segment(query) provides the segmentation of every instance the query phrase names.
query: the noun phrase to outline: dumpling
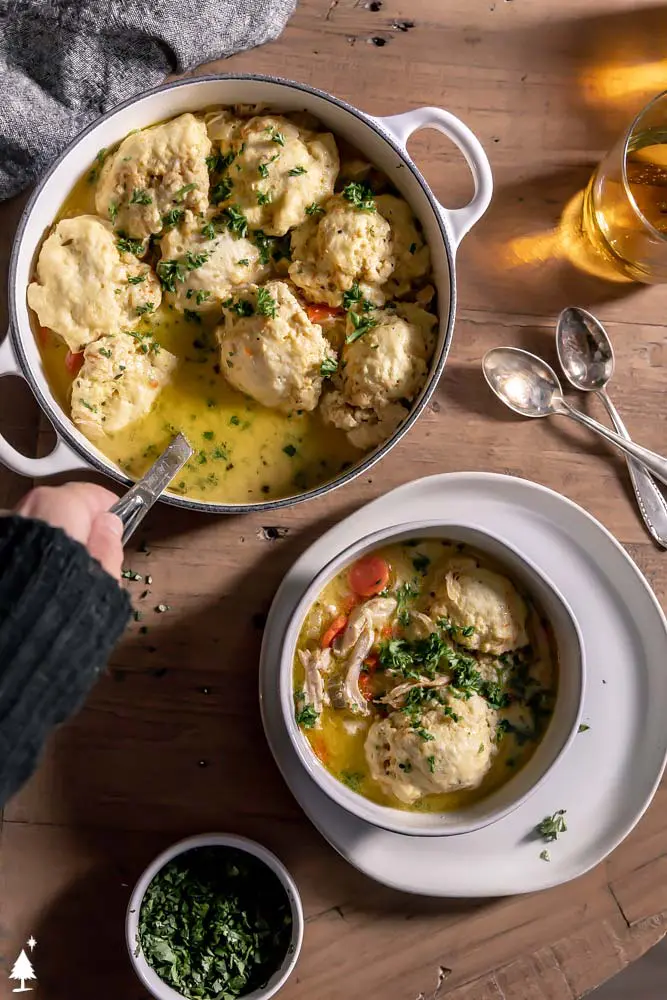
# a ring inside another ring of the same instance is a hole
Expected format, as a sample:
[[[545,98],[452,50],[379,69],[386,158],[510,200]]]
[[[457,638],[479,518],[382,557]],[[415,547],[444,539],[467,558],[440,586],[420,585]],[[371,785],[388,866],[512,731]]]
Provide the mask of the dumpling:
[[[322,386],[321,365],[332,353],[319,325],[310,322],[306,313],[287,285],[280,281],[270,281],[262,288],[248,286],[224,307],[224,324],[216,330],[220,346],[222,372],[231,384],[267,407],[289,412],[294,409],[313,410],[318,403]]]
[[[81,352],[86,345],[101,336],[134,328],[143,314],[157,309],[161,300],[160,285],[151,269],[130,253],[120,249],[124,244],[113,231],[112,225],[90,214],[61,220],[41,248],[36,269],[36,280],[29,285],[27,294],[28,304],[37,314],[41,325],[52,330],[62,338],[73,353]]]
[[[148,337],[144,338],[123,333],[103,337],[85,348],[83,366],[73,382],[71,403],[72,419],[87,437],[94,439],[121,430],[149,412],[160,391],[169,381],[177,363],[177,358]]]
[[[456,641],[467,648],[498,655],[525,646],[528,642],[526,630],[527,607],[509,579],[492,571],[479,567],[474,559],[461,557],[449,560],[440,577],[434,584],[435,595],[430,606],[429,614],[434,620],[444,616],[457,630]]]
[[[414,285],[430,273],[431,265],[429,248],[424,239],[409,206],[404,200],[388,194],[381,194],[376,199],[377,210],[390,224],[392,236],[393,248],[396,264],[385,290],[388,296],[394,298],[403,296],[414,290]]]
[[[267,115],[244,120],[235,118],[225,111],[207,117],[208,134],[220,154],[218,171],[213,178],[220,177],[210,192],[213,204],[232,204],[244,213],[251,229],[260,229],[270,235],[281,236],[307,219],[307,207],[321,202],[332,194],[339,167],[339,157],[333,134],[314,132],[298,126],[284,117]]]
[[[166,298],[176,309],[209,312],[219,310],[221,303],[239,286],[263,281],[270,272],[270,266],[261,262],[260,253],[256,245],[246,238],[237,237],[226,229],[219,230],[209,219],[199,220],[189,211],[181,226],[166,233],[160,241],[162,260],[158,266],[158,272],[174,291],[166,290]]]
[[[324,420],[347,432],[348,440],[357,447],[367,449],[388,438],[409,412],[407,404],[417,395],[425,381],[433,348],[433,327],[437,319],[418,307],[413,307],[412,322],[395,311],[379,310],[358,314],[364,321],[376,324],[343,348],[339,375],[334,378],[334,387],[322,400],[321,409]],[[359,332],[348,313],[347,338]]]
[[[162,230],[170,215],[188,209],[198,213],[205,211],[208,206],[209,177],[206,159],[212,149],[205,124],[187,112],[166,123],[132,133],[123,140],[116,151],[107,158],[101,170],[95,200],[97,213],[112,221],[118,230],[134,238],[143,239]]]
[[[426,740],[415,730],[413,721],[404,711],[394,712],[385,719],[374,722],[369,729],[365,744],[365,753],[371,775],[385,791],[409,805],[425,795],[451,792],[479,787],[490,769],[497,750],[495,735],[498,715],[481,696],[474,694],[467,700],[448,696],[445,702],[457,719],[444,713],[443,708],[431,709],[421,714],[418,727],[432,738]]]
[[[323,212],[315,214],[294,231],[291,238],[292,262],[289,268],[289,276],[310,300],[336,306],[341,305],[344,292],[349,290],[356,281],[364,295],[376,304],[382,305],[386,299],[380,288],[389,278],[395,267],[395,259],[390,225],[377,211],[361,209],[341,195],[336,195],[325,203]]]

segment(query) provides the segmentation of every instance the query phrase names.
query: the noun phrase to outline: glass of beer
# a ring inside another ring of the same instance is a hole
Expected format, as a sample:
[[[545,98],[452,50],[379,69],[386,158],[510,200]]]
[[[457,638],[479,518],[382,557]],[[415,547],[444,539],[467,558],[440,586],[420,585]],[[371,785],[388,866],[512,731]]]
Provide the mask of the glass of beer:
[[[606,264],[626,280],[648,283],[667,282],[667,90],[657,96],[639,113],[625,133],[597,167],[584,194],[582,222],[582,235],[601,264]]]

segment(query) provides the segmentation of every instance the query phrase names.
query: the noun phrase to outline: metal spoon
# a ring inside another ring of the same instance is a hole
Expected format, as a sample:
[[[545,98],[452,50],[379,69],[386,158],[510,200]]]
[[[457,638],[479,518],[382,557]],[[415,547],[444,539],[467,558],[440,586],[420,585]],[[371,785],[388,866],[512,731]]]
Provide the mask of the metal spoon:
[[[607,332],[597,318],[585,310],[577,307],[567,307],[560,315],[557,326],[556,338],[559,361],[568,380],[576,388],[585,392],[595,392],[604,404],[616,430],[625,440],[630,440],[630,436],[619,414],[606,391],[606,386],[614,373],[614,353]],[[633,458],[626,456],[628,468],[640,511],[650,534],[660,546],[667,548],[667,502],[646,468]]]
[[[483,372],[489,386],[497,397],[511,409],[522,416],[538,418],[556,414],[568,416],[592,430],[644,465],[662,482],[667,483],[667,459],[624,438],[570,405],[563,397],[561,386],[556,374],[546,362],[528,352],[519,349],[506,347],[493,349],[486,354],[482,361]]]
[[[119,516],[123,524],[122,544],[125,544],[174,477],[193,454],[193,450],[184,435],[179,433],[172,441],[140,480],[109,509]]]

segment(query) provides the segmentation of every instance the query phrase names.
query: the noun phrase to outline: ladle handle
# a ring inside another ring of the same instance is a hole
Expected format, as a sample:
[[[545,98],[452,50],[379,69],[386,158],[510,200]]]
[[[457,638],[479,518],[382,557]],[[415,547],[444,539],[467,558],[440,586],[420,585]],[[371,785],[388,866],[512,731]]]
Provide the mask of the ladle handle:
[[[562,398],[556,412],[568,416],[593,431],[642,464],[660,481],[667,484],[667,460],[658,454],[636,444],[632,441],[623,437],[587,415],[573,407]]]
[[[662,547],[667,549],[667,502],[662,493],[645,467],[633,458],[626,456],[627,466],[639,508],[647,528],[656,543]],[[625,439],[630,441],[630,436],[613,402],[605,391],[601,390],[597,394],[605,406],[617,433]]]

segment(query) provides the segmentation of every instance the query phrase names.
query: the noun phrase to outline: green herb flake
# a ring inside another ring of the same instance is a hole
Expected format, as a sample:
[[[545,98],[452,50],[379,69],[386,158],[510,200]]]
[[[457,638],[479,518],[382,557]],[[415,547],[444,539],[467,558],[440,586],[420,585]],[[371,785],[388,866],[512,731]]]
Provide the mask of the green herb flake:
[[[194,322],[200,325],[202,321],[200,315],[197,311],[188,309],[184,309],[183,315],[186,320],[190,322]]]
[[[205,439],[210,441],[213,440],[215,435],[214,432],[209,430],[210,431],[206,431],[202,432],[202,437]]]
[[[355,792],[359,793],[364,779],[363,773],[359,772],[342,771],[340,774],[340,780],[352,790]]]
[[[89,171],[87,175],[87,182],[90,184],[94,183],[98,178],[102,165],[103,165],[108,154],[108,150],[105,148],[101,148],[96,155],[93,167]]]
[[[274,142],[281,146],[285,147],[285,136],[280,132],[274,129],[273,129],[270,137],[272,142]]]
[[[248,222],[246,216],[238,205],[232,205],[225,208],[221,214],[221,219],[226,225],[228,230],[233,233],[242,238],[246,237],[248,233]]]
[[[431,561],[425,554],[418,554],[413,558],[412,563],[415,571],[426,574]]]
[[[307,169],[300,165],[288,170],[288,176],[299,176],[307,173]]]
[[[305,210],[307,215],[311,216],[325,212],[325,210],[322,206],[315,202],[313,202],[307,206]]]
[[[114,202],[110,202],[109,206],[108,211],[109,218],[113,225],[115,224],[118,213],[118,205]]]
[[[112,352],[108,349],[100,346],[99,350],[99,354],[104,357],[110,360],[112,356]]]
[[[266,288],[260,287],[257,293],[257,312],[261,315],[271,318],[275,318],[277,314],[277,302],[271,295]]]
[[[136,285],[142,283],[146,280],[146,273],[134,276],[127,277],[128,284],[132,285]]]
[[[308,729],[313,728],[316,724],[319,718],[319,715],[312,705],[305,705],[303,708],[295,713],[295,719],[297,724],[303,728]]]
[[[217,205],[226,200],[230,197],[233,189],[233,183],[230,177],[224,177],[211,189],[210,196],[210,200],[213,205]]]
[[[144,245],[142,240],[135,240],[121,235],[116,241],[116,245],[119,251],[132,254],[136,256],[141,256],[144,252]]]
[[[140,316],[144,315],[153,311],[155,307],[153,302],[147,302],[142,305],[136,307],[136,315]]]
[[[176,192],[173,197],[173,201],[177,203],[182,203],[187,195],[189,193],[197,188],[197,183],[190,183],[185,185]]]
[[[185,216],[185,210],[177,208],[173,208],[163,215],[162,214],[161,220],[164,228],[167,232],[179,225]]]
[[[200,305],[211,298],[211,292],[207,290],[199,290],[196,294],[196,304]]]
[[[345,340],[346,344],[351,344],[367,333],[372,329],[378,325],[378,321],[370,316],[360,316],[353,312],[348,312],[352,327],[352,332],[346,336]]]
[[[212,222],[208,222],[203,226],[201,230],[201,234],[207,239],[212,240],[216,238],[217,234],[215,226]]]
[[[589,730],[590,730],[590,726],[587,724],[583,724],[583,723],[579,725],[578,730],[578,734],[583,733]]]
[[[551,860],[550,854],[548,850],[546,849],[545,849],[541,851],[539,856],[541,860],[545,861],[546,862],[550,862]]]
[[[289,445],[284,446],[282,450],[288,457],[294,457],[297,453],[297,449],[291,444],[287,444]]]
[[[338,362],[336,358],[331,357],[327,357],[322,363],[320,367],[320,373],[323,378],[330,377],[338,371]]]
[[[271,193],[267,192],[257,191],[257,202],[258,206],[263,206],[271,202]]]
[[[188,851],[167,863],[152,879],[141,903],[138,925],[137,948],[157,975],[178,994],[190,998],[214,998],[230,1000],[261,990],[287,955],[292,933],[291,911],[288,897],[281,883],[263,862],[244,851],[218,846],[207,846]]]
[[[153,199],[152,198],[145,189],[135,188],[132,192],[129,202],[130,205],[147,205],[152,204]]]
[[[414,242],[410,244],[409,249],[409,254],[414,255],[417,249],[417,244]]]
[[[435,773],[435,766],[436,760],[434,755],[430,755],[427,759],[428,766],[431,773]]]
[[[344,198],[352,204],[357,209],[363,211],[374,211],[376,207],[372,189],[366,183],[360,182],[351,182],[344,187],[342,193]]]
[[[241,259],[240,259],[236,262],[238,266],[242,266],[246,267],[249,266],[250,262],[248,258],[243,258]]]
[[[237,426],[239,426],[241,422],[239,417],[236,415],[232,415],[229,421],[230,425]]]
[[[553,815],[545,817],[535,828],[535,832],[543,838],[547,842],[552,842],[558,839],[559,835],[567,831],[567,825],[565,820],[566,810],[562,809],[556,811]]]

